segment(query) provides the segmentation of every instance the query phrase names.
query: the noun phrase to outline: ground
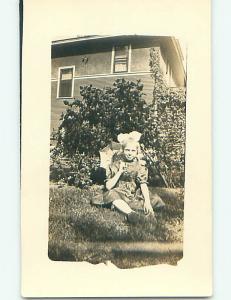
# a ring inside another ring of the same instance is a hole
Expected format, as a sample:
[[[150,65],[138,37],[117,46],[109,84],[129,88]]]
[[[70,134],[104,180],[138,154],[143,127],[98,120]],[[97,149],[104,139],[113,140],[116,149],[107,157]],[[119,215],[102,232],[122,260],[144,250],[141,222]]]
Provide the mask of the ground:
[[[174,189],[154,188],[150,187],[150,193],[157,193],[163,199],[166,204],[165,210],[156,212],[157,222],[156,226],[151,222],[143,224],[132,225],[128,224],[123,215],[109,209],[93,207],[90,203],[92,198],[98,195],[99,187],[96,186],[83,190],[73,187],[52,185],[50,189],[49,236],[49,258],[53,260],[78,261],[87,261],[95,264],[96,263],[110,261],[121,268],[128,268],[147,265],[154,265],[160,263],[176,264],[182,256],[183,228],[183,189]]]

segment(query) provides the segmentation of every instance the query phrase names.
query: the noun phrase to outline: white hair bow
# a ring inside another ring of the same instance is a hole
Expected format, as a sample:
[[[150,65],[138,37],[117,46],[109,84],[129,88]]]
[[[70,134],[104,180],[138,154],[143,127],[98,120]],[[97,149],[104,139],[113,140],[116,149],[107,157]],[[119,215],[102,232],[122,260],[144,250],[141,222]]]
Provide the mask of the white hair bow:
[[[122,144],[126,142],[128,140],[132,140],[136,142],[139,142],[140,138],[142,134],[136,131],[131,131],[133,132],[122,134],[122,133],[117,136],[117,139],[120,144]]]

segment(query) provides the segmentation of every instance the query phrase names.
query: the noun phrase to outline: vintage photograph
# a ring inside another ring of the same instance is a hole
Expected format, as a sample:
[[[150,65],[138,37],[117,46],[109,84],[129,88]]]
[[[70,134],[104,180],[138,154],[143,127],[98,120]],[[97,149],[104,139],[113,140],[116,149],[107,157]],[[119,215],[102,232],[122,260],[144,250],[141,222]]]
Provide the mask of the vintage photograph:
[[[110,262],[119,268],[124,269],[161,264],[176,265],[183,255],[185,161],[186,127],[187,71],[187,57],[186,44],[174,36],[135,35],[81,35],[52,41],[51,49],[50,159],[49,218],[48,258],[54,261],[84,261],[94,264]]]
[[[160,0],[126,1],[118,1],[58,0],[23,0],[21,63],[21,252],[22,262],[21,289],[23,297],[158,297],[206,297],[212,295],[212,209],[211,92],[211,1]]]

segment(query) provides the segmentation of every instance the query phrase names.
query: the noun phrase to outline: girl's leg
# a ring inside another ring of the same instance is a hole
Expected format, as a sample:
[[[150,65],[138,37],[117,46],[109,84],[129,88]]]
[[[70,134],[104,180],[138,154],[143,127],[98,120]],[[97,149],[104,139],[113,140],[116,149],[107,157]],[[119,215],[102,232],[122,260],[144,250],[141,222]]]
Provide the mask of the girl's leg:
[[[129,223],[135,224],[139,222],[140,220],[140,218],[138,214],[130,208],[130,207],[125,201],[121,199],[116,199],[118,200],[114,200],[113,203],[112,203],[115,208],[121,212],[126,215],[126,218]]]
[[[134,211],[130,208],[130,207],[125,201],[121,199],[116,199],[118,200],[114,200],[112,204],[121,212],[127,215],[131,213],[132,212]]]
[[[117,199],[112,202],[112,205],[117,208],[116,209],[125,214],[128,222],[132,224],[142,223],[147,221],[144,215],[141,215],[136,212],[133,210],[131,208],[125,201],[121,199]],[[155,219],[156,222],[155,217],[152,218],[152,224]]]

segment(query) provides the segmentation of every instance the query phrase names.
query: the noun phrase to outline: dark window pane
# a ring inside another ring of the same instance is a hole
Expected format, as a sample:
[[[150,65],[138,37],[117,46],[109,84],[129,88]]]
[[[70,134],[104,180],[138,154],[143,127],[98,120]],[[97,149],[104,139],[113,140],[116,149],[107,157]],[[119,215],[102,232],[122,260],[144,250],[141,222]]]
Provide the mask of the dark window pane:
[[[72,80],[62,80],[60,81],[59,92],[59,97],[71,97],[72,95]]]
[[[60,71],[60,75],[59,92],[59,97],[70,97],[72,96],[72,92],[73,74],[73,68],[68,68],[66,69],[61,69]]]
[[[128,53],[128,46],[116,46],[115,49],[115,55],[116,59],[118,57],[127,57]]]

